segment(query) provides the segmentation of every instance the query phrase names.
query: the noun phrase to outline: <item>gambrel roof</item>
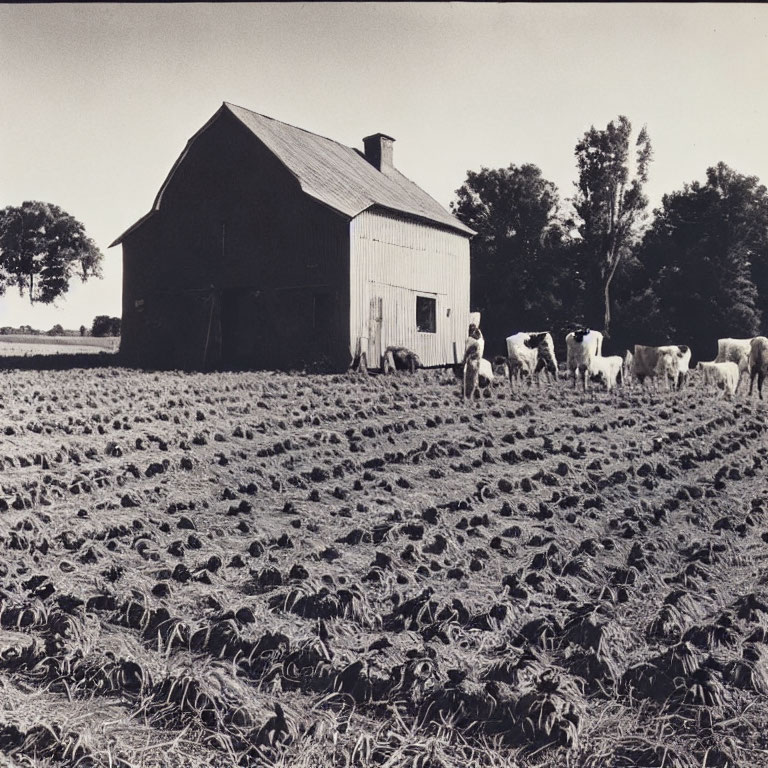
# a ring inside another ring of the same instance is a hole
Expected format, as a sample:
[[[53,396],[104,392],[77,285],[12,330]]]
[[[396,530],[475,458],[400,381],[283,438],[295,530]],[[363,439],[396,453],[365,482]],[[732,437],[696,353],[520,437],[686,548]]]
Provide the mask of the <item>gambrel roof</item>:
[[[160,208],[164,191],[195,139],[225,111],[231,113],[261,142],[265,145],[296,179],[306,194],[350,219],[373,206],[377,206],[438,224],[469,236],[476,233],[461,222],[429,195],[395,168],[380,172],[366,160],[362,152],[335,141],[232,104],[225,102],[205,126],[191,138],[157,195],[152,210],[114,241],[110,247],[119,243],[132,231]]]

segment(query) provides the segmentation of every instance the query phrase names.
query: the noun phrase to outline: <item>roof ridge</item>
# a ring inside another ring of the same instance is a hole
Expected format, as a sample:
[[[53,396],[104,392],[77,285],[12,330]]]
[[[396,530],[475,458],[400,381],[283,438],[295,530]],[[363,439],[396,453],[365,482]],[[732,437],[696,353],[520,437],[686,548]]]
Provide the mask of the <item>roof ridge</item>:
[[[224,101],[223,104],[229,107],[234,107],[257,116],[289,127],[293,129],[301,131],[315,137],[331,142],[349,150],[360,152],[357,148],[352,147],[332,138],[323,135],[286,122],[278,119],[233,103]]]
[[[159,191],[150,212],[120,236],[112,245],[117,244],[160,209],[162,197],[177,169],[185,160],[197,139],[215,123],[223,113],[229,114],[249,131],[276,159],[297,182],[305,194],[350,219],[374,205],[448,227],[470,237],[475,233],[417,183],[396,167],[381,172],[368,162],[364,152],[336,140],[224,100],[214,115],[190,138]]]

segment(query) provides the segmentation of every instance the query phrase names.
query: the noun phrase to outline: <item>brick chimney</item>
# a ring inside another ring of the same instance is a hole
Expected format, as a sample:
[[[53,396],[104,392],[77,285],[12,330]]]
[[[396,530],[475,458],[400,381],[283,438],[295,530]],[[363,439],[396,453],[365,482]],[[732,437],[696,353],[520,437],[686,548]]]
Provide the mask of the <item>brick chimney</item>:
[[[377,133],[363,138],[365,159],[380,172],[385,172],[393,169],[393,138],[382,133]]]

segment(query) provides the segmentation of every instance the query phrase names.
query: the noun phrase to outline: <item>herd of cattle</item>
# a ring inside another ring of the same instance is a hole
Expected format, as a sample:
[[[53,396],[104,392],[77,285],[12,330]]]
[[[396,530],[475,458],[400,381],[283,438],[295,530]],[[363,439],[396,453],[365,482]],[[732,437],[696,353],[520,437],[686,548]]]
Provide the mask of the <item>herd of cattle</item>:
[[[636,379],[642,386],[647,378],[667,388],[679,389],[687,382],[691,359],[691,349],[685,345],[668,345],[656,347],[637,345],[623,356],[602,356],[603,333],[585,328],[569,332],[565,339],[567,352],[566,371],[575,387],[579,381],[586,392],[591,381],[601,382],[609,392],[619,384],[628,385]],[[483,387],[487,387],[497,374],[507,376],[513,386],[525,376],[538,377],[542,372],[549,378],[558,379],[558,368],[552,336],[547,332],[520,332],[506,338],[507,357],[496,357],[492,364],[483,358],[484,340],[478,327],[471,324],[463,358],[464,396],[470,398]],[[751,395],[756,377],[758,394],[762,400],[762,384],[768,372],[768,337],[759,336],[749,339],[719,339],[717,358],[710,362],[700,362],[697,367],[701,372],[705,387],[722,389],[724,395],[734,396],[744,373],[750,376],[749,394]]]
[[[568,333],[566,337],[567,358],[565,368],[575,387],[579,381],[585,392],[592,382],[600,382],[609,392],[618,385],[629,386],[634,379],[642,385],[647,379],[667,388],[678,389],[685,385],[688,378],[692,352],[686,345],[647,346],[637,345],[623,356],[602,356],[603,333],[584,328]],[[463,393],[466,398],[471,398],[490,385],[497,376],[507,377],[513,387],[525,377],[538,381],[542,374],[549,380],[558,380],[559,374],[553,339],[549,332],[518,332],[506,338],[507,355],[494,358],[492,362],[483,357],[485,344],[479,328],[474,322],[470,327],[462,363],[456,370],[463,380]],[[749,395],[752,395],[755,378],[759,397],[763,399],[762,392],[763,382],[768,374],[768,337],[758,336],[750,339],[719,338],[717,356],[713,362],[698,362],[697,369],[702,372],[701,380],[706,388],[722,390],[723,395],[734,396],[743,376],[750,376]],[[387,347],[382,362],[383,373],[404,368],[413,371],[421,365],[418,356],[403,347]]]

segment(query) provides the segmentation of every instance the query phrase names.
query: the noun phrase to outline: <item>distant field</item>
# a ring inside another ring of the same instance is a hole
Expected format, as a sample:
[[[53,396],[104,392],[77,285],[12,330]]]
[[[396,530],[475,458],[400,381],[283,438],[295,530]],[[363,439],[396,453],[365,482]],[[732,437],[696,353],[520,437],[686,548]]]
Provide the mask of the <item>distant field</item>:
[[[57,337],[30,335],[0,335],[0,357],[35,355],[77,354],[91,354],[101,351],[109,353],[117,353],[119,346],[120,337]]]

